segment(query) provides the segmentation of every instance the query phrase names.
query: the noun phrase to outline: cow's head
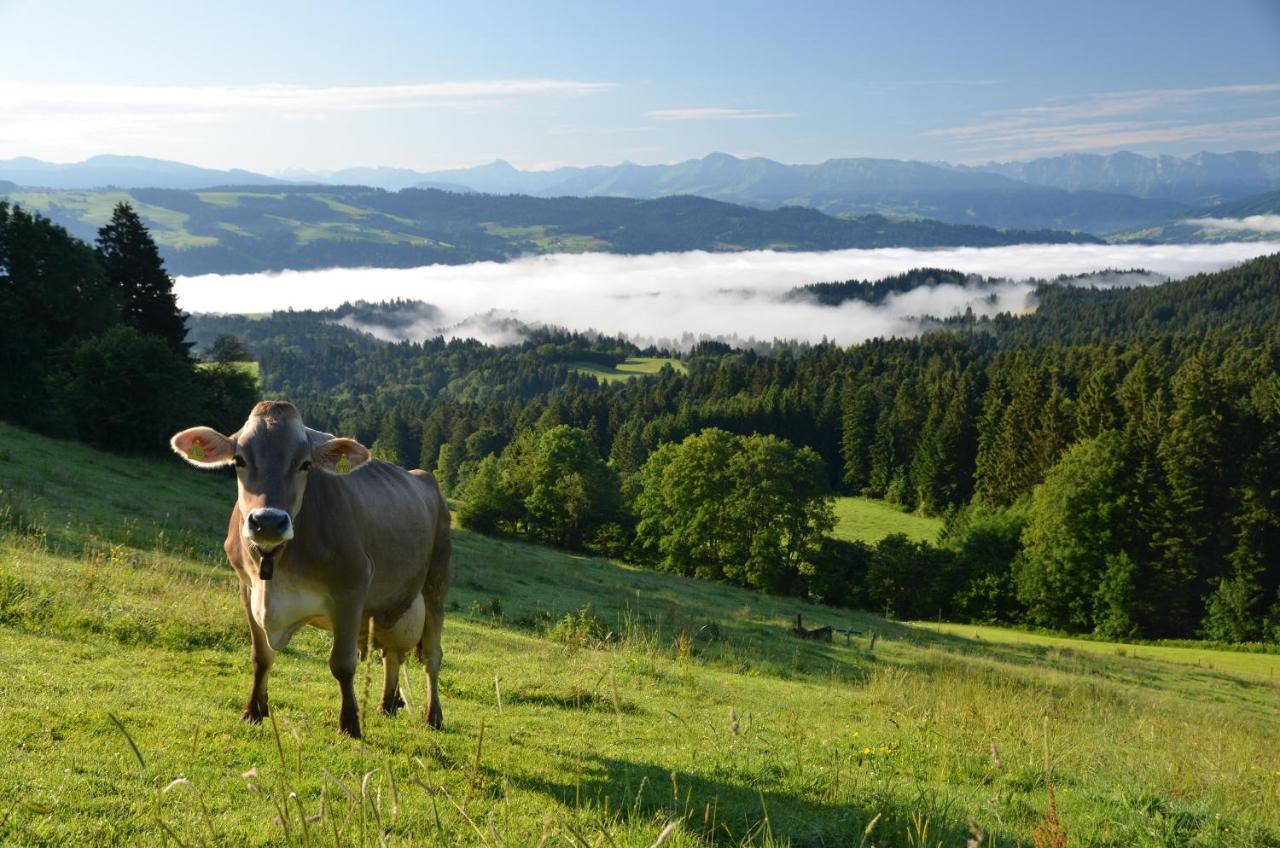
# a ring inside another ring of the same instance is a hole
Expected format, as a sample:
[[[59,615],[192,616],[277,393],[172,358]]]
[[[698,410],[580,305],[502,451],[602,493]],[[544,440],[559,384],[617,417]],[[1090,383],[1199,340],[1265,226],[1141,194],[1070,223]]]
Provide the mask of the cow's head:
[[[228,437],[208,427],[193,427],[175,434],[170,441],[172,449],[189,463],[200,468],[217,468],[235,465],[238,484],[238,505],[243,521],[240,534],[261,561],[260,575],[268,580],[274,558],[294,536],[293,518],[301,508],[309,474],[315,469],[334,473],[342,466],[357,467],[369,460],[370,451],[354,439],[330,437],[305,427],[294,405],[281,401],[265,401],[256,405],[240,431]]]

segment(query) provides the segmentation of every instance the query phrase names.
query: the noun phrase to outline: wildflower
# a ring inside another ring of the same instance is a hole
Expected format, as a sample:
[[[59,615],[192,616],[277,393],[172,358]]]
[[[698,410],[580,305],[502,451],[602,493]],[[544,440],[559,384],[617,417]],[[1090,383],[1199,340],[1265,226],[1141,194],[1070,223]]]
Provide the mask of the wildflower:
[[[872,750],[868,747],[864,747],[862,750],[862,756],[868,756],[872,754]]]

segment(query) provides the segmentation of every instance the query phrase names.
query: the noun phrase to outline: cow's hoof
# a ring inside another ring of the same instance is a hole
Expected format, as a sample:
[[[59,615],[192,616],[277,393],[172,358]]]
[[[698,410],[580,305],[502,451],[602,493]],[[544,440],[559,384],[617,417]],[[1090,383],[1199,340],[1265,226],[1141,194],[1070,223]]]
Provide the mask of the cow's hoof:
[[[264,718],[269,715],[269,710],[265,708],[260,709],[255,706],[251,705],[245,708],[242,713],[241,720],[251,724],[261,724]]]
[[[443,720],[442,711],[438,705],[433,705],[430,709],[427,716],[427,723],[430,728],[437,730],[443,730]]]
[[[340,715],[338,726],[339,733],[349,736],[355,739],[361,738],[361,732],[360,723],[358,717],[354,715]]]
[[[379,712],[384,715],[389,716],[394,716],[400,708],[406,707],[406,702],[399,690],[391,697],[384,697],[379,706]]]

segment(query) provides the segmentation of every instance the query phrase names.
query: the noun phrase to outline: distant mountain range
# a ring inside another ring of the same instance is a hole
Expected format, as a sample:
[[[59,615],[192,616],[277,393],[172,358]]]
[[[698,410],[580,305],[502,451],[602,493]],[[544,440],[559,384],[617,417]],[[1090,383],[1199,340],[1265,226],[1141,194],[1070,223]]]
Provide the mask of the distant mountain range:
[[[506,259],[536,253],[597,252],[636,254],[674,251],[807,250],[884,247],[989,246],[1023,243],[1097,242],[1093,236],[1059,231],[1006,230],[925,220],[891,219],[877,215],[841,219],[799,206],[766,211],[688,195],[653,199],[510,196],[414,189],[393,192],[365,187],[272,185],[196,192],[168,189],[0,192],[0,198],[43,213],[81,238],[92,239],[117,202],[130,202],[151,229],[172,272],[180,274],[229,273],[332,267],[405,267]]]
[[[391,189],[413,186],[539,196],[611,196],[643,198],[688,194],[764,208],[798,205],[837,215],[888,214],[994,226],[1066,229],[1105,233],[1150,226],[1213,203],[1280,188],[1280,154],[1240,152],[1229,154],[1200,153],[1186,158],[1119,153],[1106,156],[1074,154],[1013,163],[996,163],[975,167],[886,159],[856,158],[830,160],[816,165],[788,165],[760,157],[741,159],[721,152],[671,165],[621,165],[560,168],[548,171],[522,171],[501,160],[472,168],[425,172],[385,169],[356,169],[328,174],[289,173],[289,177],[340,182],[366,182]]]
[[[1145,156],[1123,152],[1109,155],[1071,154],[1020,162],[965,166],[873,158],[832,159],[820,164],[788,165],[760,157],[742,159],[721,152],[671,165],[623,164],[524,172],[501,160],[472,168],[432,171],[391,168],[355,168],[332,172],[289,171],[273,176],[239,170],[220,171],[140,157],[98,156],[80,163],[62,165],[26,158],[0,161],[0,179],[22,186],[56,188],[198,188],[303,184],[367,186],[395,191],[407,188],[432,188],[456,193],[521,194],[537,197],[615,197],[647,199],[689,194],[767,210],[800,205],[839,217],[879,214],[1003,228],[1073,230],[1097,234],[1134,232],[1158,226],[1246,196],[1280,189],[1280,153],[1197,154],[1189,157]]]
[[[1196,206],[1207,206],[1280,188],[1280,152],[1266,153],[1240,151],[1226,154],[1203,152],[1183,158],[1165,155],[1150,157],[1124,152],[1107,155],[1069,154],[1023,162],[992,163],[970,170],[1001,175],[1032,185],[1075,191],[1098,191],[1169,200]]]
[[[135,188],[141,187],[187,189],[204,188],[221,185],[269,185],[286,183],[281,179],[244,170],[212,170],[177,162],[143,157],[99,155],[78,163],[52,163],[29,157],[0,160],[0,181],[8,181],[21,186],[58,189]]]

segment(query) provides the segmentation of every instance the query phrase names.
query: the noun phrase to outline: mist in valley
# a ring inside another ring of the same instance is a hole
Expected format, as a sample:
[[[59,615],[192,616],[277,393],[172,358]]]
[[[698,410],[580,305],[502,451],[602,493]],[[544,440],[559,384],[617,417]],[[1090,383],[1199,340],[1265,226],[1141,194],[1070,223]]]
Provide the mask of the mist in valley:
[[[877,337],[916,335],[933,322],[970,310],[978,316],[1033,309],[1037,283],[1064,275],[1091,275],[1065,282],[1102,287],[1148,285],[1230,266],[1277,249],[1275,243],[1228,243],[1195,245],[1024,245],[990,248],[848,250],[810,253],[762,251],[727,253],[692,252],[631,256],[597,253],[530,257],[506,263],[485,262],[459,266],[437,265],[406,269],[338,269],[242,275],[207,275],[177,279],[179,306],[190,312],[220,313],[332,308],[347,302],[406,299],[425,302],[379,323],[344,317],[341,323],[387,340],[417,340],[437,336],[472,338],[498,345],[519,342],[525,325],[547,325],[626,336],[638,342],[681,348],[703,337],[743,342],[782,339],[812,342],[829,339],[846,345]],[[920,267],[955,269],[984,278],[964,284],[927,285],[890,295],[875,305],[856,300],[830,307],[790,294],[795,287],[817,282],[879,279]],[[1136,274],[1108,269],[1142,269],[1150,273]]]

